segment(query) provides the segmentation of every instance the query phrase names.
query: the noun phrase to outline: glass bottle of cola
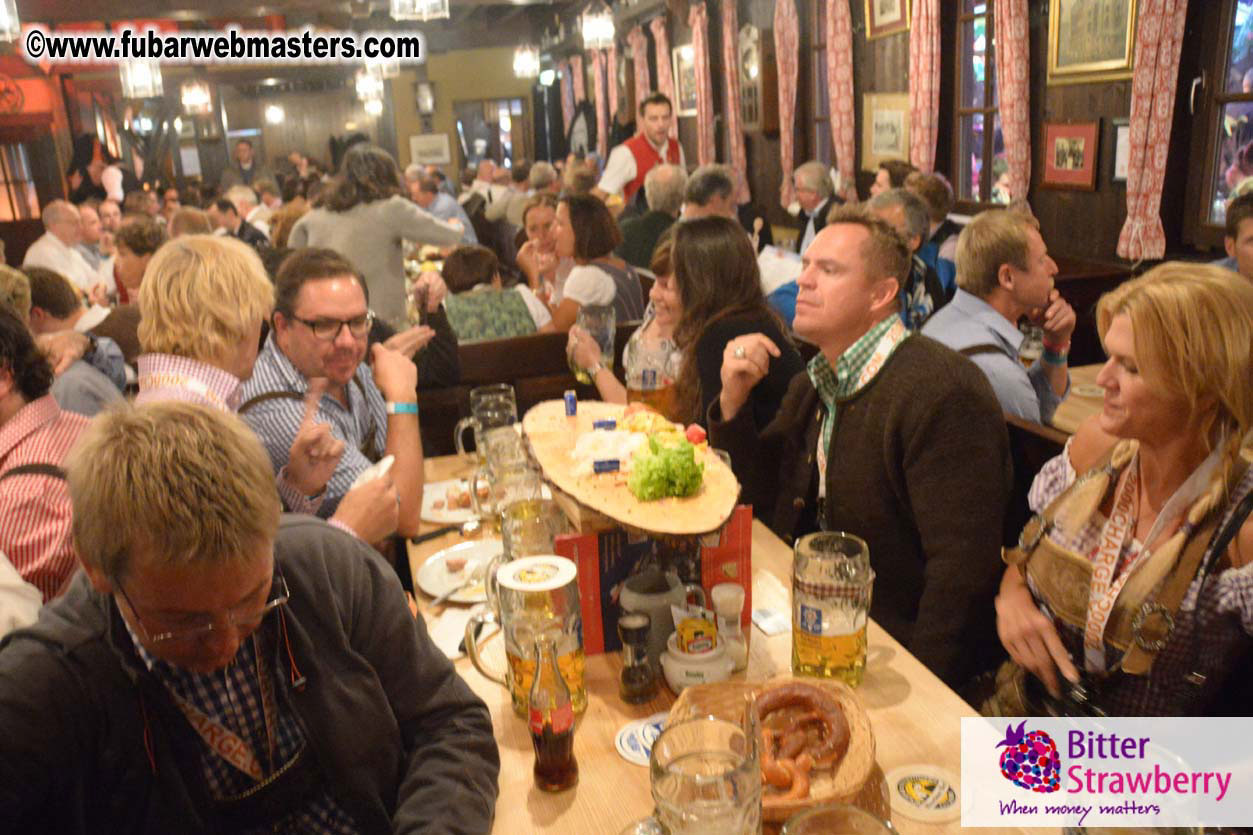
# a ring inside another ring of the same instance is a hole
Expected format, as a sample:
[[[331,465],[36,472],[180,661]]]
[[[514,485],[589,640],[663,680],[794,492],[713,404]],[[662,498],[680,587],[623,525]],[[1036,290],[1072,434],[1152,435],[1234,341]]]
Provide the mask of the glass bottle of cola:
[[[578,779],[578,766],[573,752],[574,716],[569,690],[559,670],[555,645],[552,637],[540,637],[535,642],[536,671],[529,695],[529,726],[536,757],[534,772],[536,784],[541,790],[553,792],[561,791],[576,786]]]

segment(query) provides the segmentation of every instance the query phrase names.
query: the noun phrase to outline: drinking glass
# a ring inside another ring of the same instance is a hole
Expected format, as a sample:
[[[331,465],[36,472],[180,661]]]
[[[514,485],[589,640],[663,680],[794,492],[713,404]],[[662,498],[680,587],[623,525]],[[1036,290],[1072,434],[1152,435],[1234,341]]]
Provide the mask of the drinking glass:
[[[607,369],[612,370],[614,363],[614,344],[616,321],[616,316],[613,306],[584,305],[579,308],[575,324],[587,332],[601,348],[601,364]],[[591,375],[575,363],[572,352],[567,355],[570,369],[580,383],[587,385],[592,385]]]
[[[472,428],[480,465],[486,463],[486,455],[480,438],[485,430],[514,424],[518,421],[516,399],[513,387],[508,384],[495,384],[473,388],[469,394],[471,415],[458,421],[454,430],[454,442],[459,455],[466,454],[463,438],[465,428]]]
[[[624,831],[635,832],[663,831],[673,835],[739,835],[761,832],[761,774],[754,732],[739,724],[708,716],[670,724],[654,742],[650,759],[650,782],[656,810],[651,821],[639,821]]]
[[[867,649],[867,624],[874,574],[869,564],[868,546],[862,538],[843,532],[823,532],[806,535],[797,541],[794,549],[792,669],[794,674],[841,679],[852,686],[860,684],[864,672]]]

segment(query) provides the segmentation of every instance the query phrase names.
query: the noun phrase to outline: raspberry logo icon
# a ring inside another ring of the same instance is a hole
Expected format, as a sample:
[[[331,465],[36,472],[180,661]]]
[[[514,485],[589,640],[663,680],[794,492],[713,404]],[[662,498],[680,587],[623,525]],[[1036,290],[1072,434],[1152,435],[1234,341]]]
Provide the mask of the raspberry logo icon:
[[[1025,720],[1016,728],[1008,724],[1004,740],[997,744],[998,748],[1006,746],[1001,754],[999,763],[1002,775],[1016,785],[1033,792],[1050,793],[1059,791],[1060,760],[1056,744],[1046,732],[1037,730],[1024,733]]]

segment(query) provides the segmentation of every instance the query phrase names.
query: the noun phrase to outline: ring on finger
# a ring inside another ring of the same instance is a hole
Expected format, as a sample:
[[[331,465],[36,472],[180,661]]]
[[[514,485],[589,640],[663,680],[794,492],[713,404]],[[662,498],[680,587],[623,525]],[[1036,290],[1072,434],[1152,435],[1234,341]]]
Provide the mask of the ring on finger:
[[[746,356],[746,352],[745,348],[741,345],[736,345],[733,352],[734,357],[738,359],[744,359]]]

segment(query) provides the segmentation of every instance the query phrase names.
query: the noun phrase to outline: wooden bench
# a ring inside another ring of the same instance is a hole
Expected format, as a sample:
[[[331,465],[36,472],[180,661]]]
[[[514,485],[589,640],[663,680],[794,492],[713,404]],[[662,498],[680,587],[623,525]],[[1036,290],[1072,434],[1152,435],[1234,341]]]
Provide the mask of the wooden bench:
[[[520,417],[531,407],[544,400],[561,398],[566,390],[574,389],[580,399],[600,399],[595,386],[578,384],[568,366],[566,355],[567,333],[540,333],[540,334],[460,345],[458,351],[461,374],[461,384],[452,387],[422,390],[420,394],[421,420],[424,454],[428,456],[451,454],[455,452],[453,433],[457,421],[469,415],[469,393],[472,388],[493,383],[508,383],[514,387]],[[622,380],[621,359],[626,342],[640,323],[633,321],[618,324],[615,337],[615,374]]]
[[[1004,416],[1008,433],[1013,472],[1013,484],[1010,503],[1006,514],[1004,534],[1004,543],[1008,548],[1017,544],[1019,532],[1032,515],[1027,502],[1028,493],[1035,477],[1046,462],[1062,452],[1069,435],[1054,428],[1006,414]]]

